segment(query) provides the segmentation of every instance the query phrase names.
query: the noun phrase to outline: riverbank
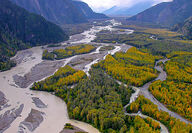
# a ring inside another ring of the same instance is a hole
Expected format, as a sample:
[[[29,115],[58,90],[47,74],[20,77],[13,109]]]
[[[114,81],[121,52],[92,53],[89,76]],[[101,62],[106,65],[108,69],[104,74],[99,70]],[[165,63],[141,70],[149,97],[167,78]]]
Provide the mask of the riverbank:
[[[68,65],[76,69],[82,70],[89,76],[89,71],[92,65],[104,59],[108,54],[112,55],[119,51],[126,52],[131,46],[123,44],[116,44],[112,43],[108,44],[102,43],[94,43],[90,41],[96,37],[96,33],[101,30],[107,28],[111,29],[113,25],[105,27],[94,27],[87,31],[83,33],[76,38],[73,36],[71,41],[67,42],[68,43],[64,42],[62,48],[73,45],[78,45],[82,43],[86,43],[94,45],[98,48],[91,53],[75,56],[61,60],[47,61],[42,61],[42,55],[43,51],[42,47],[35,47],[27,50],[19,51],[17,55],[13,59],[17,61],[17,66],[8,71],[0,73],[0,85],[1,83],[0,91],[2,91],[2,95],[0,92],[0,104],[5,105],[4,109],[2,105],[2,110],[0,113],[3,117],[7,111],[20,109],[19,110],[16,116],[11,122],[10,120],[7,128],[2,130],[7,133],[18,131],[23,132],[37,132],[56,133],[61,131],[66,123],[70,123],[76,127],[80,128],[84,131],[91,133],[100,133],[97,129],[90,125],[86,123],[69,119],[67,107],[66,103],[61,99],[57,97],[52,94],[46,92],[32,91],[30,89],[31,85],[35,82],[40,81],[52,75],[61,67]],[[150,99],[153,103],[157,103],[159,109],[164,109],[166,112],[176,114],[174,117],[182,120],[182,118],[178,117],[176,113],[172,112],[169,112],[169,110],[159,102],[149,93],[148,88],[152,82],[150,82],[139,88],[132,88],[136,91],[131,97],[129,104],[126,107],[136,100],[139,94],[142,94],[146,97]],[[166,80],[166,74],[160,66],[157,66],[158,62],[156,62],[155,70],[156,69],[161,72],[156,80]],[[115,46],[113,50],[108,50],[100,51],[100,48],[109,45]],[[2,119],[3,124],[9,121],[7,120],[8,119]],[[33,113],[37,118],[32,117]],[[53,122],[55,126],[50,126]],[[35,121],[34,123],[30,121]]]
[[[40,123],[35,126],[32,122],[34,132],[48,132],[46,133],[60,132],[63,128],[65,123],[70,123],[77,127],[78,127],[87,132],[98,133],[99,131],[93,127],[88,124],[81,122],[70,120],[68,116],[67,107],[64,101],[57,97],[51,94],[44,92],[38,92],[29,90],[31,84],[36,81],[41,80],[51,75],[60,67],[69,64],[72,59],[75,59],[76,56],[69,59],[53,62],[55,63],[44,61],[42,59],[42,55],[43,51],[42,47],[35,47],[30,49],[19,51],[16,56],[12,58],[17,61],[17,66],[8,71],[2,72],[0,74],[0,85],[1,83],[0,91],[4,92],[5,97],[8,101],[9,107],[3,109],[0,113],[2,115],[11,110],[16,109],[22,105],[23,108],[20,114],[11,121],[8,128],[3,132],[8,133],[17,131],[21,131],[20,128],[22,124],[23,128],[22,132],[31,132],[31,127],[24,125],[23,127],[23,122],[27,121],[31,121],[30,112],[42,112],[39,114],[44,114],[43,119],[37,120]],[[41,108],[41,105],[36,105],[40,103],[34,102],[34,96],[43,102],[47,107],[45,108]],[[93,28],[90,32],[87,32],[88,36],[93,36],[95,36],[96,32],[92,32]],[[101,54],[96,51],[94,52],[91,57],[97,58],[96,54]],[[83,68],[87,65],[93,61],[89,60],[90,61],[85,63],[80,67]],[[8,121],[6,119],[2,119],[4,124]],[[87,35],[84,34],[84,38],[88,38]],[[98,56],[102,59],[103,54]],[[55,126],[50,126],[52,122]],[[92,39],[89,37],[88,41]],[[35,109],[37,111],[31,111]],[[91,34],[94,33],[94,35]],[[75,44],[75,42],[72,43]],[[38,114],[40,113],[35,113]]]

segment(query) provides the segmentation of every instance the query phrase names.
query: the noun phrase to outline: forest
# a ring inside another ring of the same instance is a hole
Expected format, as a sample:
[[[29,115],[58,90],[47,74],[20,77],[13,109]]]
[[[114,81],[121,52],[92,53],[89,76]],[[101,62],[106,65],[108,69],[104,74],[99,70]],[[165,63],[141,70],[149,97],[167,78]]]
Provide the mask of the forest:
[[[55,58],[55,57],[54,53],[50,52],[47,51],[49,50],[44,50],[43,52],[42,59],[47,60],[54,60]]]
[[[41,16],[30,13],[23,9],[10,2],[9,0],[1,0],[0,3],[0,56],[0,71],[3,71],[9,69],[14,66],[17,65],[12,61],[10,61],[10,57],[14,56],[17,52],[19,50],[21,50],[29,48],[35,46],[44,45],[50,43],[56,43],[64,41],[68,39],[68,35],[65,34],[61,28],[54,24],[47,21],[42,17]]]
[[[162,103],[164,103],[167,107],[175,112],[176,112],[182,116],[192,121],[192,106],[191,108],[192,100],[192,93],[191,88],[192,90],[192,85],[180,82],[168,81],[160,82],[162,81],[157,81],[153,83],[152,84],[149,89],[154,96]]]
[[[104,46],[100,48],[100,51],[106,51],[107,49],[107,51],[115,49],[115,47],[110,45],[108,46]]]
[[[118,34],[112,33],[109,31],[101,31],[101,32],[97,34],[97,38],[93,41],[100,43],[111,43],[115,42],[128,44],[129,45],[134,46],[140,49],[148,49],[150,53],[154,54],[155,55],[161,55],[166,56],[166,54],[167,54],[174,51],[188,51],[188,52],[192,51],[192,46],[191,48],[192,41],[187,39],[179,33],[170,31],[166,29],[162,29],[148,28],[131,25],[122,25],[115,28],[126,29],[133,29],[134,31],[134,33],[130,34]]]
[[[143,119],[141,117],[137,116],[126,116],[126,117],[125,121],[126,125],[130,125],[128,126],[129,128],[128,132],[122,132],[122,131],[121,129],[120,133],[160,133],[160,127],[159,123],[156,122],[149,118]]]
[[[85,73],[84,72],[80,70],[76,70],[70,67],[71,66],[66,66],[64,67],[59,69],[55,74],[40,82],[34,83],[33,87],[30,89],[34,90],[38,90],[52,92],[57,91],[57,90],[65,88],[67,86],[72,85],[79,82],[81,80],[85,79],[87,77]]]
[[[35,83],[31,89],[35,90],[48,91],[53,91],[56,95],[64,100],[67,104],[69,114],[70,118],[86,122],[91,124],[102,132],[105,133],[125,133],[128,131],[136,133],[143,131],[143,133],[148,133],[148,131],[155,133],[159,133],[160,131],[159,124],[154,121],[150,119],[143,119],[138,116],[134,117],[125,116],[123,106],[129,103],[130,97],[133,92],[131,89],[119,84],[114,80],[110,78],[100,69],[96,68],[92,68],[90,72],[90,78],[81,78],[77,83],[75,87],[71,88],[66,84],[59,87],[57,84],[61,78],[67,75],[71,75],[77,71],[68,66],[67,66],[57,71],[52,77],[38,83]],[[73,74],[73,76],[68,80],[76,79],[77,75]]]
[[[0,71],[4,71],[8,70],[13,67],[17,65],[16,64],[15,62],[10,60],[11,59],[7,59],[4,61],[0,62]]]
[[[178,40],[181,39],[180,35],[175,35],[175,33],[162,30],[156,38],[163,40],[155,44],[160,47],[157,49],[154,42],[159,41],[150,38],[157,30],[149,30],[145,29],[145,36],[150,39],[148,40],[153,42],[153,45],[139,46],[139,49],[132,47],[125,53],[119,52],[114,55],[109,55],[102,61],[94,65],[90,71],[90,77],[87,77],[83,71],[73,69],[69,66],[66,66],[60,69],[52,76],[44,80],[34,84],[31,89],[36,90],[52,92],[57,96],[61,98],[66,102],[70,118],[88,123],[99,129],[103,133],[125,133],[129,132],[134,133],[160,133],[160,124],[149,118],[144,119],[138,116],[133,116],[125,115],[124,109],[123,107],[129,102],[131,95],[134,91],[130,88],[123,85],[119,85],[114,79],[116,79],[128,85],[141,86],[157,77],[159,73],[154,69],[155,61],[163,58],[161,55],[171,58],[165,65],[161,63],[168,75],[167,80],[165,81],[154,81],[149,88],[151,92],[158,100],[166,105],[169,109],[174,111],[191,121],[192,111],[191,107],[192,103],[191,82],[192,55],[190,52],[191,44],[187,40],[187,44],[184,40]],[[137,100],[130,105],[126,109],[128,113],[136,113],[139,111],[148,116],[163,123],[168,129],[170,133],[188,133],[192,132],[192,126],[188,125],[173,117],[171,117],[168,113],[159,110],[157,106],[143,96],[139,96]],[[44,55],[52,59],[61,59],[72,55],[72,54],[76,55],[86,51],[80,46],[67,47],[66,49],[59,49],[52,52],[44,51]],[[170,44],[165,47],[163,38],[167,41],[172,38],[177,38],[177,43],[183,42],[183,44],[177,46]],[[142,40],[146,39],[139,33],[137,37]],[[114,47],[103,47],[101,50],[110,49]],[[176,52],[176,50],[182,48],[183,52]],[[175,49],[169,50],[173,47]],[[160,42],[163,44],[158,44]]]
[[[186,123],[179,121],[181,120],[175,119],[176,118],[170,116],[167,112],[161,111],[159,111],[158,106],[154,104],[148,99],[143,96],[139,96],[136,101],[131,104],[131,105],[127,107],[127,112],[130,113],[138,113],[136,112],[140,111],[144,114],[153,118],[159,121],[165,125],[171,133],[188,133],[192,132],[192,126],[190,125],[184,124]]]
[[[148,88],[151,92],[159,101],[163,103],[170,109],[191,121],[192,121],[192,72],[192,53],[186,52],[174,52],[167,55],[170,59],[165,65],[164,69],[165,69],[168,75],[167,80],[162,82],[163,81],[157,81],[151,84],[152,85]]]
[[[175,55],[171,55],[173,56],[170,61],[167,62],[165,66],[165,69],[168,75],[168,80],[172,80],[178,82],[192,83],[192,53],[186,52],[182,52],[176,53],[175,51]]]
[[[141,86],[157,77],[158,74],[156,70],[154,70],[155,60],[157,60],[161,58],[160,56],[154,56],[148,53],[142,52],[135,48],[136,47],[131,47],[126,53],[120,52],[115,54],[114,56],[108,55],[105,60],[102,61],[94,65],[94,67],[98,68],[99,67],[106,71],[106,72],[114,78],[118,80],[123,82],[128,85]]]
[[[82,54],[89,53],[95,50],[97,48],[92,45],[86,44],[82,44],[80,45],[66,47],[65,49],[56,49],[51,52],[48,52],[48,50],[44,50],[43,54],[42,59],[52,60],[57,59],[57,60],[62,59],[76,55]]]

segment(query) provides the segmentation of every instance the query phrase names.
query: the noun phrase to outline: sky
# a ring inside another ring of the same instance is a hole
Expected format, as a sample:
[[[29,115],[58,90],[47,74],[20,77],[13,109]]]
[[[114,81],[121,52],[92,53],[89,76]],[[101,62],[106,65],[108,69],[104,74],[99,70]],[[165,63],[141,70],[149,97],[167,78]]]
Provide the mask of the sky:
[[[81,0],[87,3],[93,10],[97,12],[101,12],[106,10],[114,6],[125,7],[130,7],[134,5],[135,4],[140,3],[138,2],[153,1],[154,3],[154,5],[159,3],[162,2],[173,1],[171,0]]]

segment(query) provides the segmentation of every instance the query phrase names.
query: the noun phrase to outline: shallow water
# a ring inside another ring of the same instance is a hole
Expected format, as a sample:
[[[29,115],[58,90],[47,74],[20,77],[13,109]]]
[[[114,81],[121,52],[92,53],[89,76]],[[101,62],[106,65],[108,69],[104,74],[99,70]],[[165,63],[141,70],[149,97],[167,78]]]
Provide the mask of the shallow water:
[[[24,56],[24,57],[20,63],[15,67],[8,71],[2,72],[0,72],[0,91],[2,91],[5,95],[8,100],[9,100],[8,104],[12,105],[11,106],[4,109],[5,110],[0,111],[0,114],[2,114],[6,111],[14,108],[20,106],[18,105],[24,104],[24,108],[22,112],[20,117],[17,118],[5,132],[6,133],[13,133],[19,131],[19,128],[20,122],[24,121],[25,117],[26,119],[29,113],[30,113],[31,109],[35,109],[45,113],[44,118],[44,120],[40,125],[34,132],[37,133],[44,133],[42,132],[51,133],[57,133],[61,131],[66,123],[72,123],[73,125],[78,127],[90,133],[99,133],[99,131],[95,128],[90,125],[83,122],[72,120],[69,119],[67,109],[66,103],[61,99],[47,92],[35,91],[30,90],[30,86],[26,88],[21,88],[15,85],[14,81],[13,80],[13,76],[17,74],[18,75],[23,76],[28,73],[29,73],[32,68],[36,65],[42,62],[42,57],[43,49],[40,47],[35,47],[30,49],[22,51],[19,51],[16,56],[20,55],[21,57]],[[85,38],[79,41],[73,42],[74,43],[84,43],[92,41],[96,36],[96,33],[105,28],[110,29],[112,28],[112,25],[108,26],[100,27],[94,27],[89,30],[82,33]],[[33,102],[32,97],[38,97],[43,103],[47,105],[47,108],[37,108]],[[90,69],[92,64],[97,63],[98,59],[92,62],[85,67],[86,74],[89,70]],[[67,65],[72,59],[76,57],[76,55],[65,60],[65,62],[63,66]],[[113,54],[121,49],[120,47],[116,47],[116,49],[108,53],[109,54]],[[31,55],[26,56],[22,53],[30,53]],[[94,54],[99,53],[99,47],[95,52]],[[29,132],[31,131],[25,130],[25,132]]]
[[[122,49],[121,48],[120,46],[115,46],[115,49],[108,51],[108,52],[103,58],[103,59],[107,58],[105,57],[110,54],[113,55]]]

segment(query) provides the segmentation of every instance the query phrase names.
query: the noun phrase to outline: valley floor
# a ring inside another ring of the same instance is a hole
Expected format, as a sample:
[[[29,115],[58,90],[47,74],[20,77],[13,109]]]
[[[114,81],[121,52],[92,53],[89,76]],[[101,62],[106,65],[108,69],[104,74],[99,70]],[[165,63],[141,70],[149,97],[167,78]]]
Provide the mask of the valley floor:
[[[71,40],[66,43],[63,43],[62,46],[56,48],[56,49],[65,48],[68,46],[72,46],[84,43],[90,44],[96,47],[96,50],[89,53],[74,56],[59,60],[55,60],[51,61],[47,60],[42,60],[42,54],[45,49],[49,50],[53,48],[41,47],[36,47],[18,52],[16,56],[13,59],[17,61],[17,66],[8,71],[0,72],[0,132],[8,133],[18,131],[19,133],[30,132],[35,132],[39,133],[43,132],[50,133],[57,132],[61,132],[64,127],[65,123],[70,123],[76,127],[80,128],[83,131],[91,133],[99,133],[100,131],[96,128],[86,123],[70,119],[68,115],[68,111],[66,103],[61,99],[53,95],[55,93],[49,93],[41,91],[34,91],[30,90],[34,82],[41,81],[54,74],[58,69],[67,65],[75,69],[84,71],[89,78],[90,74],[89,71],[91,68],[91,66],[101,61],[106,59],[108,54],[114,55],[118,52],[127,52],[132,46],[124,44],[118,43],[98,43],[90,42],[96,37],[96,33],[104,29],[113,30],[112,26],[99,26],[94,27],[87,31],[79,35],[75,35],[71,37]],[[152,82],[159,80],[163,81],[167,79],[167,75],[163,68],[157,64],[161,62],[165,63],[169,59],[163,59],[156,62],[155,69],[160,72],[157,77],[154,81],[150,81],[145,84],[141,87],[132,87],[136,93],[133,93],[129,103],[123,107],[125,109],[133,103],[141,95],[150,100],[153,104],[157,105],[158,109],[167,112],[171,116],[182,121],[187,124],[192,122],[188,120],[174,112],[169,110],[165,105],[161,103],[150,93],[148,89]],[[125,115],[132,116],[139,116],[144,119],[148,117],[159,123],[161,128],[161,132],[170,132],[170,129],[167,128],[165,124],[161,122],[156,120],[150,116],[147,116],[140,113],[129,113],[125,112]],[[100,51],[101,47],[114,46],[114,49],[110,50],[106,50]],[[128,31],[127,32],[132,35],[133,31]],[[117,80],[116,80],[119,84],[124,84]],[[53,124],[54,122],[54,126],[49,126]]]

